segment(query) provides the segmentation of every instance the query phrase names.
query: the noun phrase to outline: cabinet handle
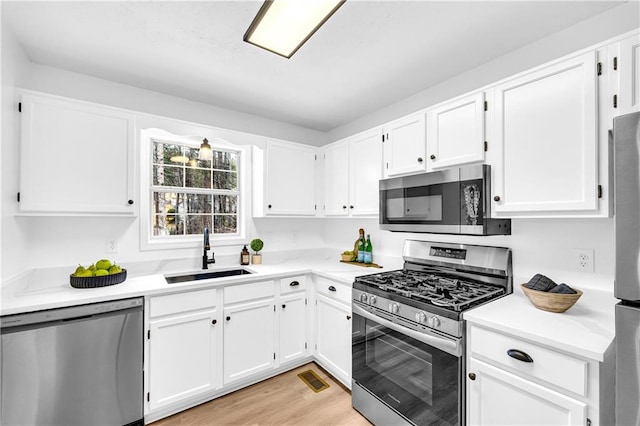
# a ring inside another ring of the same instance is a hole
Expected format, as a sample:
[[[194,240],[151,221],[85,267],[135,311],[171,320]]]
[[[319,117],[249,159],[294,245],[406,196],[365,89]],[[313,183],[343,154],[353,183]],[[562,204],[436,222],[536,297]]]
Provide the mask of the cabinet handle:
[[[349,208],[352,209],[355,207],[352,205],[351,204]]]
[[[501,197],[497,195],[493,197],[493,199],[495,202],[499,202],[501,198],[499,198]]]
[[[422,163],[423,162],[423,158],[422,157],[418,157],[417,160],[418,163]]]
[[[474,373],[469,373],[468,376],[470,380],[474,381],[476,378],[476,374]]]
[[[212,325],[213,325],[217,324],[217,320],[215,319],[212,320]]]
[[[348,207],[345,205],[343,205],[342,208],[345,209]]]
[[[330,291],[335,292],[337,291],[335,287],[333,286],[329,286],[328,289]]]
[[[507,349],[507,354],[511,357],[517,360],[528,363],[532,363],[533,359],[526,353],[520,350],[514,349],[509,349],[508,351]]]
[[[436,158],[437,157],[433,154],[431,154],[430,157],[431,160],[435,160]]]
[[[352,319],[351,318],[351,316],[347,315],[346,318],[348,320]]]
[[[226,319],[228,321],[230,321],[230,316],[227,316]]]
[[[300,285],[299,281],[293,281],[288,285],[292,287],[298,286]]]
[[[134,203],[134,201],[130,199],[129,201],[128,199],[128,204],[131,205],[135,204]]]
[[[272,207],[272,206],[270,203],[268,206],[268,209],[271,209]]]
[[[282,304],[282,307],[283,309],[286,308],[286,304]]]

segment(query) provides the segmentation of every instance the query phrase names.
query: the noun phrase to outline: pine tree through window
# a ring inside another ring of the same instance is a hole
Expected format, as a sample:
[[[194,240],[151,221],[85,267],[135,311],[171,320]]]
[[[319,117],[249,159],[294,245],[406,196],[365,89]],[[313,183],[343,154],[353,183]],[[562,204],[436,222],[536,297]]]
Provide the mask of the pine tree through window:
[[[213,160],[198,160],[198,148],[182,144],[153,141],[152,150],[151,208],[152,220],[151,224],[153,237],[180,236],[201,234],[206,226],[215,234],[233,235],[239,233],[238,225],[239,191],[238,180],[239,152],[213,147]]]

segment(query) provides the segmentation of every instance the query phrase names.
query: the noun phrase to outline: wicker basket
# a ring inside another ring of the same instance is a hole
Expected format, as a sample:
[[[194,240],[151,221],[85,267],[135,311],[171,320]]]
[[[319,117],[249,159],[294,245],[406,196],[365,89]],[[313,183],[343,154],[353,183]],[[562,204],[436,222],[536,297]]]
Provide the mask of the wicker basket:
[[[355,256],[352,254],[341,254],[342,261],[346,262],[350,262],[355,260]]]
[[[70,276],[70,283],[72,287],[77,288],[92,288],[103,287],[118,284],[125,281],[127,276],[127,272],[125,268],[120,273],[101,276],[87,277],[80,277]]]
[[[581,290],[573,288],[578,293],[574,294],[570,294],[552,293],[530,289],[525,286],[525,284],[521,284],[522,290],[536,308],[546,311],[558,313],[564,312],[573,306],[583,293]]]

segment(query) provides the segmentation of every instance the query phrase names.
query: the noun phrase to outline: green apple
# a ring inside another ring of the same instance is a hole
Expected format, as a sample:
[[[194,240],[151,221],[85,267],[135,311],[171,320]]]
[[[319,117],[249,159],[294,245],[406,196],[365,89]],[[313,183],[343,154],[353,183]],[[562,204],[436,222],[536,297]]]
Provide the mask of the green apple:
[[[98,260],[95,264],[96,269],[101,270],[99,269],[106,270],[107,270],[112,266],[112,262],[106,259],[100,259],[102,260]]]
[[[104,276],[109,275],[109,274],[108,270],[102,269],[96,269],[95,274],[95,276]]]
[[[108,269],[109,274],[115,274],[120,273],[122,272],[122,268],[118,265],[114,264]]]

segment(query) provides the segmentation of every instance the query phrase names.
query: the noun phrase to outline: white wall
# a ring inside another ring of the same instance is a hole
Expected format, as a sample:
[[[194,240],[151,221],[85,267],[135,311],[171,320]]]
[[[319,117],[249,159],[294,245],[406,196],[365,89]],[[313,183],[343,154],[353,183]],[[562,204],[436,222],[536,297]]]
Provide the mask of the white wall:
[[[580,23],[502,56],[491,60],[486,63],[375,112],[348,123],[327,133],[327,141],[336,141],[343,138],[377,126],[454,97],[482,87],[512,75],[622,34],[640,27],[640,1],[631,1]]]
[[[614,228],[613,219],[512,219],[512,236],[462,236],[393,232],[380,229],[377,219],[325,219],[323,234],[327,245],[335,248],[337,253],[351,249],[358,236],[358,228],[364,228],[365,232],[370,234],[374,252],[374,263],[381,256],[401,256],[404,239],[510,247],[513,253],[514,286],[526,282],[536,273],[543,273],[558,283],[563,282],[579,288],[586,286],[612,290],[614,269]],[[594,273],[578,272],[575,249],[594,249]]]

